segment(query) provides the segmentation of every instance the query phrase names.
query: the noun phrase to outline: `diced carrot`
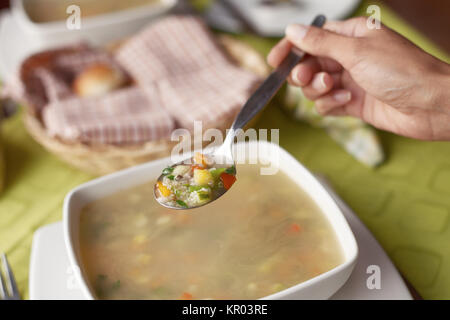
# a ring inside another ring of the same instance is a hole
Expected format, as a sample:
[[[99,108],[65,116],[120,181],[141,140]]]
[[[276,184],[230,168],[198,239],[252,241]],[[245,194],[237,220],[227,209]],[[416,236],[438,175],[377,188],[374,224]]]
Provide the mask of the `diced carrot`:
[[[231,188],[231,186],[235,183],[236,179],[237,178],[233,175],[231,175],[225,172],[221,174],[220,177],[222,181],[224,186],[227,190]]]
[[[191,167],[191,171],[194,171],[196,169],[202,170],[205,168],[201,165],[192,165]]]
[[[185,292],[181,295],[180,300],[192,300],[193,298],[192,294],[188,293],[189,292]]]
[[[296,223],[292,223],[289,228],[289,233],[297,233],[301,231],[302,231],[302,230],[301,226]]]
[[[171,192],[168,188],[163,185],[162,182],[158,181],[157,184],[158,188],[160,192],[163,197],[167,197],[170,196]]]

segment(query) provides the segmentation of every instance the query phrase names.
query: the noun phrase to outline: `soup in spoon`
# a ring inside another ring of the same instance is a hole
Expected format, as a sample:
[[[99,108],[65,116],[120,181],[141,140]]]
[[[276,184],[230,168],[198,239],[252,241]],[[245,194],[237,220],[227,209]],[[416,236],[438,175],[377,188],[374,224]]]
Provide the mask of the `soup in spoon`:
[[[160,204],[167,207],[185,209],[197,207],[204,205],[218,198],[226,192],[233,185],[236,180],[236,170],[234,165],[225,167],[225,166],[216,164],[213,158],[200,153],[196,153],[193,158],[193,164],[184,163],[175,165],[164,169],[160,178],[155,185],[155,197]]]

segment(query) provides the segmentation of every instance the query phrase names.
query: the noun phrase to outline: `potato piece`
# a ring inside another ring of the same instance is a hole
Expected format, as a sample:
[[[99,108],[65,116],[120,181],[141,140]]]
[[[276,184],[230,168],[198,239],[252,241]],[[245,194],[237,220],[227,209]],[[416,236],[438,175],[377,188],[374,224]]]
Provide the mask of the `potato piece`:
[[[212,175],[209,170],[203,169],[195,169],[194,172],[194,180],[197,185],[208,185],[212,184],[214,180]]]

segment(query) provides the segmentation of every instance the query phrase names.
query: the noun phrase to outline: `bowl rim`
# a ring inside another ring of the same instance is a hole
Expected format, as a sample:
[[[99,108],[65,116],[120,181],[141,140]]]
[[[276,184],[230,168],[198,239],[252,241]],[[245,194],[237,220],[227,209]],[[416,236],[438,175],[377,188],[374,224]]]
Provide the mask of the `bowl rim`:
[[[83,24],[82,31],[122,24],[132,20],[141,19],[151,16],[158,16],[171,9],[176,5],[178,0],[159,0],[160,3],[151,3],[138,7],[121,10],[115,12],[105,13],[89,17],[83,18]],[[70,31],[66,27],[65,20],[61,20],[46,22],[36,22],[32,20],[26,11],[24,4],[24,0],[11,0],[11,10],[19,25],[23,27],[24,31],[34,34],[51,34],[66,33]]]
[[[352,230],[343,214],[341,209],[333,198],[312,173],[287,151],[277,144],[265,141],[238,142],[235,146],[256,144],[268,148],[275,149],[292,162],[307,176],[314,187],[320,189],[327,202],[334,207],[334,214],[340,226],[339,228],[330,220],[327,214],[323,213],[329,224],[333,230],[338,241],[344,257],[344,261],[335,267],[317,276],[270,295],[260,298],[260,300],[282,299],[287,296],[318,283],[326,280],[346,270],[351,270],[342,285],[346,282],[352,271],[356,263],[358,256],[358,246]],[[96,299],[84,274],[81,263],[77,257],[73,240],[72,220],[71,216],[75,214],[71,209],[72,202],[75,196],[83,190],[94,186],[103,184],[111,180],[122,178],[134,172],[145,171],[156,166],[163,166],[170,162],[170,157],[166,157],[135,166],[88,181],[71,190],[65,197],[63,207],[63,222],[64,240],[68,255],[70,264],[77,272],[74,272],[84,295],[91,300]],[[338,233],[345,235],[347,239],[347,247],[345,247],[340,238]],[[281,162],[278,167],[283,171],[283,166]],[[330,292],[330,296],[336,292]],[[303,191],[309,193],[308,189]]]

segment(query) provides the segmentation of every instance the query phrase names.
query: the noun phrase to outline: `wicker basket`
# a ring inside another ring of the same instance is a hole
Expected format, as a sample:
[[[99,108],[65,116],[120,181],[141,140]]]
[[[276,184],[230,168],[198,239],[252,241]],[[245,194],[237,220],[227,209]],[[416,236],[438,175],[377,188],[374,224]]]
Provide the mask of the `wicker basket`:
[[[49,151],[53,153],[66,162],[86,172],[96,175],[103,175],[109,173],[138,164],[170,155],[171,150],[176,143],[169,140],[153,141],[140,144],[126,145],[112,145],[106,144],[98,145],[94,145],[77,142],[68,142],[48,135],[38,115],[33,110],[33,108],[28,108],[24,115],[24,120],[25,126],[32,137]],[[259,75],[264,76],[268,75],[269,69],[263,57],[251,47],[244,43],[227,36],[219,36],[219,41],[231,58],[235,60],[239,65]],[[231,125],[233,119],[226,119],[220,125],[220,129],[223,131]]]

